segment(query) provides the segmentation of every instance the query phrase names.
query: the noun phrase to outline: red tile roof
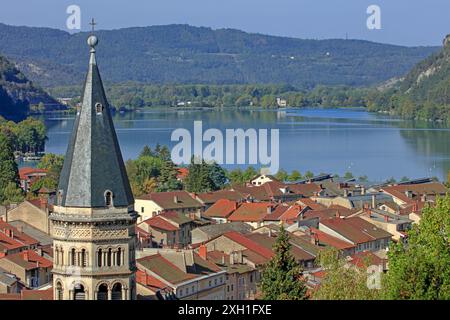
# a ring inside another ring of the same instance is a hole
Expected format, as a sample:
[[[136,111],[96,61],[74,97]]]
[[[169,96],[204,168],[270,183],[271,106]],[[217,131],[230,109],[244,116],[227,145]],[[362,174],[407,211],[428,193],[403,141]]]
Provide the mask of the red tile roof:
[[[0,300],[21,300],[21,295],[17,293],[0,293]]]
[[[320,223],[329,228],[340,234],[354,243],[359,244],[381,239],[389,238],[393,236],[385,230],[381,229],[374,225],[361,218],[356,217],[341,219],[343,218],[333,218],[321,220]]]
[[[283,204],[279,204],[281,205],[277,205],[270,214],[267,214],[264,218],[265,221],[280,221],[282,216],[288,211],[289,207],[290,206]]]
[[[196,197],[202,202],[206,204],[211,204],[216,202],[220,200],[221,199],[225,199],[238,202],[244,200],[245,198],[242,194],[236,191],[232,190],[220,190],[218,191],[202,193],[195,194],[195,198]]]
[[[4,232],[0,231],[0,252],[8,252],[8,251],[26,247],[26,245],[18,241],[17,241],[6,234]]]
[[[351,258],[350,263],[351,263],[360,268],[366,268],[372,265],[384,265],[384,260],[379,257],[373,253],[369,251],[364,251],[352,255]]]
[[[187,168],[178,168],[177,171],[178,171],[177,175],[177,179],[183,180],[187,177],[189,173],[189,169]]]
[[[254,241],[239,233],[234,231],[230,231],[232,232],[228,232],[223,235],[224,236],[231,240],[252,251],[262,256],[267,259],[271,259],[274,254],[272,250],[268,249]]]
[[[299,200],[296,202],[304,206],[308,206],[310,209],[315,210],[319,210],[326,209],[326,207],[324,205],[320,204],[313,200],[309,198],[303,198]]]
[[[167,285],[163,282],[159,280],[155,277],[146,273],[145,271],[139,270],[136,273],[136,280],[138,283],[147,287],[154,291],[161,290],[167,287]]]
[[[268,208],[275,206],[273,203],[267,203],[261,202],[263,203],[242,203],[236,211],[230,216],[229,215],[228,221],[256,222],[263,220],[268,213]]]
[[[435,182],[430,183],[416,184],[411,184],[391,186],[382,188],[382,191],[389,194],[398,199],[406,203],[412,203],[420,198],[421,195],[434,196],[440,195],[443,196],[450,190],[441,183]],[[407,191],[411,193],[411,198],[406,195]]]
[[[150,227],[161,230],[171,232],[179,230],[179,228],[171,223],[159,216],[155,216],[144,221],[144,223],[148,224]]]
[[[211,218],[226,218],[232,214],[238,207],[238,203],[236,201],[232,201],[227,199],[221,199],[216,202],[209,208],[203,213],[203,216]]]
[[[19,169],[19,176],[21,180],[25,180],[29,178],[30,175],[33,175],[38,174],[38,175],[42,174],[46,174],[48,171],[49,170],[29,167],[23,167]]]
[[[21,292],[21,296],[22,300],[53,300],[53,288],[49,288],[51,289],[43,290],[22,290]]]
[[[273,253],[272,249],[276,241],[277,237],[271,237],[267,235],[258,233],[255,233],[245,236],[249,239],[253,241]],[[315,256],[311,254],[298,245],[302,245],[298,242],[290,241],[292,245],[291,248],[291,252],[295,259],[304,261],[311,260],[315,259]]]
[[[21,252],[7,255],[0,259],[6,259],[11,262],[25,269],[26,270],[30,270],[35,269],[39,267],[46,268],[51,268],[53,265],[51,261],[41,256],[32,250],[26,250]]]
[[[8,223],[0,219],[0,234],[3,234],[7,236],[11,233],[12,237],[9,238],[26,245],[24,246],[31,246],[39,244],[39,241],[33,238],[25,233],[20,231],[15,227]]]
[[[328,246],[331,246],[339,250],[350,249],[355,247],[355,245],[346,241],[340,239],[332,236],[315,228],[311,228],[310,227],[312,236],[316,236],[319,243],[324,244]]]
[[[170,192],[158,192],[152,193],[138,197],[138,199],[145,200],[151,200],[158,204],[162,208],[165,210],[173,210],[185,208],[201,208],[203,205],[199,201],[194,199],[188,192],[184,191],[174,191]],[[175,203],[175,199],[177,200]]]

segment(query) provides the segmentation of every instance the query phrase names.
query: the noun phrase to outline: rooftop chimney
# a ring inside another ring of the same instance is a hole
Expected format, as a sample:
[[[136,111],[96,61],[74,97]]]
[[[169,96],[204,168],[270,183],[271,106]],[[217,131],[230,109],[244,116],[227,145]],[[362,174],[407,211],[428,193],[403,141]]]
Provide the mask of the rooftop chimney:
[[[389,221],[389,217],[386,215],[384,215],[384,221],[387,222]]]
[[[267,214],[271,214],[272,212],[272,206],[270,205],[268,206],[267,207]]]
[[[25,261],[29,261],[29,255],[28,250],[24,250],[26,251],[23,251],[23,258]]]
[[[174,195],[174,199],[173,197],[174,201],[174,203],[178,203],[178,199],[177,195]]]
[[[42,198],[41,196],[39,200],[40,206],[40,208],[44,210],[46,210],[48,206],[48,198],[44,196]]]
[[[372,196],[372,209],[375,209],[376,207],[376,197],[374,193]]]
[[[207,260],[207,247],[205,245],[201,245],[199,248],[199,256],[205,260]]]

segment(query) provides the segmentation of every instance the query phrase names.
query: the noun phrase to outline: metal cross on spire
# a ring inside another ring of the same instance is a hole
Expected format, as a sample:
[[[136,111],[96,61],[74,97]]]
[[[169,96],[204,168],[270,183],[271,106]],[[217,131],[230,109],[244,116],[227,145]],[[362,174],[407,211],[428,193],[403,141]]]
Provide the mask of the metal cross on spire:
[[[92,33],[94,33],[95,29],[95,27],[97,24],[94,19],[93,17],[91,21],[89,24],[91,25],[92,29]]]

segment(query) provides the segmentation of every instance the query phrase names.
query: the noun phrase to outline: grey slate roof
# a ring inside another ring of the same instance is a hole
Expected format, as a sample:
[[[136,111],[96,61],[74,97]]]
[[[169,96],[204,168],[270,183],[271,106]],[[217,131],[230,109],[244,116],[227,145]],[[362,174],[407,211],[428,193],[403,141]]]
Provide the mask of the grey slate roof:
[[[133,197],[121,153],[102,82],[96,60],[94,47],[92,45],[91,49],[89,66],[83,90],[82,106],[77,114],[65,158],[64,164],[59,183],[58,192],[62,191],[62,195],[57,197],[57,204],[64,207],[77,207],[86,208],[105,207],[105,192],[109,189],[113,194],[113,207],[126,207],[134,203]],[[102,111],[97,113],[96,106],[99,102],[103,107]]]

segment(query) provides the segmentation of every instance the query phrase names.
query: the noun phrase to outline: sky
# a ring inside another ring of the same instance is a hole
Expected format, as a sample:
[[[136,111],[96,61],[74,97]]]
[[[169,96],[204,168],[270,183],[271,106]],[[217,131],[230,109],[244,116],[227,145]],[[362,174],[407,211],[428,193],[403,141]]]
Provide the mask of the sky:
[[[88,30],[91,17],[95,18],[98,23],[97,29],[114,29],[128,27],[173,24],[186,24],[216,28],[233,28],[249,32],[312,39],[348,38],[411,46],[424,45],[441,45],[446,34],[450,34],[450,0],[444,0],[125,0],[0,0],[0,22],[12,25],[24,25],[56,28],[69,31],[65,25],[69,15],[66,11],[69,5],[79,5],[81,13],[81,30]],[[380,10],[380,29],[368,29],[367,20],[371,14],[366,13],[370,5],[377,5]]]

